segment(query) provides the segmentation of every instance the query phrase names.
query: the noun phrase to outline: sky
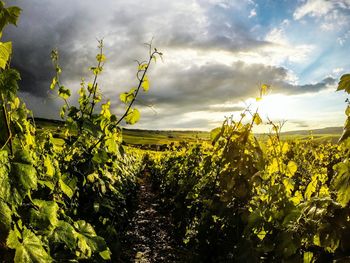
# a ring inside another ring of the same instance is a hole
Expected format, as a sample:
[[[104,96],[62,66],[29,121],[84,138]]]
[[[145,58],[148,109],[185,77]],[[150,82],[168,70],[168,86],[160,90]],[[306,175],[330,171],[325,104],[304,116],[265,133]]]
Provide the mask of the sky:
[[[179,0],[175,1],[155,0],[74,0],[9,0],[6,5],[17,5],[23,10],[17,27],[10,26],[4,31],[3,40],[13,40],[13,52],[12,64],[21,74],[20,95],[36,117],[59,119],[59,109],[62,103],[49,89],[54,73],[49,53],[55,48],[59,49],[63,69],[62,78],[63,84],[73,90],[72,103],[77,99],[81,78],[89,82],[92,78],[88,69],[95,64],[97,49],[97,39],[104,39],[104,49],[107,59],[104,70],[99,80],[104,102],[111,99],[112,111],[119,117],[126,108],[119,101],[119,94],[137,85],[135,75],[137,68],[136,60],[147,60],[148,50],[144,43],[153,40],[153,45],[164,54],[164,60],[151,65],[149,73],[150,90],[139,97],[135,103],[141,114],[141,120],[131,128],[147,129],[208,130],[219,126],[226,116],[238,117],[245,108],[258,108],[264,123],[269,119],[275,122],[286,121],[284,130],[313,129],[334,126],[343,126],[346,93],[335,91],[341,74],[350,73],[350,0]],[[265,83],[271,86],[269,93],[262,101],[256,102],[260,85]],[[267,131],[269,127],[261,124],[256,131]]]

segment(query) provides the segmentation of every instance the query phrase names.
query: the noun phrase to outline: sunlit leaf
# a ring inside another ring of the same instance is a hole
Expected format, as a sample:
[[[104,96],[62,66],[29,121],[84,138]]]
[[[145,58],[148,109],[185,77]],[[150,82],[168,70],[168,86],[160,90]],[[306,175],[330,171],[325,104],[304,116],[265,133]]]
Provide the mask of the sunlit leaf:
[[[59,185],[63,193],[70,198],[72,198],[72,197],[74,193],[72,189],[61,179],[59,181]]]
[[[63,86],[60,86],[58,93],[61,98],[65,100],[67,100],[71,95],[71,91]]]
[[[138,66],[138,70],[142,71],[147,69],[148,65],[147,63],[143,63]]]
[[[259,114],[257,113],[256,112],[253,116],[253,120],[256,125],[260,125],[262,122],[262,120]]]
[[[337,91],[342,90],[343,90],[350,94],[350,74],[344,74],[341,78],[338,84],[338,86]]]
[[[288,143],[286,142],[284,142],[282,148],[282,154],[286,154],[289,150],[289,148],[290,148]]]
[[[80,253],[79,257],[82,258],[89,258],[91,257],[93,252],[104,252],[101,256],[107,257],[105,250],[108,250],[105,240],[101,237],[97,236],[95,231],[93,227],[88,223],[83,220],[80,220],[74,223],[75,230],[76,228],[78,242],[78,246]]]
[[[44,244],[43,243],[38,236],[36,236],[33,232],[28,229],[24,227],[23,231],[21,234],[21,238],[19,239],[17,234],[18,230],[11,230],[9,236],[7,240],[7,244],[9,248],[15,249],[14,263],[46,263],[52,262],[52,258],[50,256],[44,248]]]
[[[313,174],[311,182],[308,185],[304,194],[305,199],[309,200],[313,194],[316,190],[317,184],[317,177],[314,175]]]
[[[55,169],[50,158],[47,155],[44,159],[44,165],[46,169],[46,175],[50,176],[50,177],[54,176],[55,170]]]
[[[30,221],[31,225],[37,228],[42,229],[46,229],[50,227],[54,227],[56,226],[58,221],[57,216],[58,208],[59,208],[56,202],[52,201],[46,201],[38,199],[33,199],[33,203],[36,207],[30,210]]]
[[[18,187],[25,192],[31,189],[36,189],[37,187],[37,174],[35,169],[32,165],[21,163],[14,162],[11,166],[11,175],[16,179],[16,183],[17,187]]]
[[[313,253],[311,252],[304,252],[303,255],[303,263],[313,263],[314,261],[313,257]]]
[[[133,88],[128,92],[125,92],[120,94],[120,96],[119,96],[121,101],[124,103],[130,103],[134,98],[135,94],[134,94],[136,90],[137,89]]]
[[[140,112],[136,109],[130,109],[128,113],[125,118],[126,123],[129,124],[133,125],[134,124],[139,121],[140,117]]]
[[[4,70],[7,64],[9,59],[12,52],[12,43],[10,42],[6,42],[4,43],[0,42],[0,68]]]
[[[50,87],[51,90],[54,90],[57,83],[57,77],[54,77],[52,80]]]
[[[296,163],[293,161],[289,161],[287,167],[287,174],[290,178],[291,177],[296,173],[297,169],[298,168]]]
[[[149,89],[149,81],[147,76],[144,76],[142,83],[142,85],[141,85],[143,89],[143,90],[147,92]]]
[[[62,243],[66,245],[69,249],[75,251],[77,241],[77,237],[76,232],[73,226],[66,222],[61,220],[57,222],[57,225],[53,232],[52,237],[55,243]]]
[[[1,199],[0,202],[0,219],[1,217],[0,224],[0,242],[4,241],[6,239],[7,235],[9,232],[11,227],[12,217],[12,211],[8,205],[4,202]]]
[[[336,171],[336,175],[334,179],[332,187],[336,190],[337,196],[337,200],[344,208],[349,203],[350,199],[350,164],[349,160],[347,160],[344,162],[339,163],[334,166],[334,170]]]
[[[284,178],[283,180],[283,184],[285,187],[285,189],[288,194],[289,197],[294,189],[294,181],[290,178]]]
[[[102,104],[101,109],[101,115],[105,118],[109,119],[111,116],[110,109],[109,111],[110,107],[110,101],[108,101],[104,104]]]
[[[100,255],[102,259],[106,260],[110,260],[111,258],[111,252],[109,250],[105,250],[101,252],[99,252],[99,256]]]
[[[268,90],[270,87],[270,85],[264,84],[262,84],[261,87],[261,96],[262,96],[266,95]]]
[[[104,54],[99,54],[96,56],[96,60],[99,62],[103,62],[107,59],[106,58]]]

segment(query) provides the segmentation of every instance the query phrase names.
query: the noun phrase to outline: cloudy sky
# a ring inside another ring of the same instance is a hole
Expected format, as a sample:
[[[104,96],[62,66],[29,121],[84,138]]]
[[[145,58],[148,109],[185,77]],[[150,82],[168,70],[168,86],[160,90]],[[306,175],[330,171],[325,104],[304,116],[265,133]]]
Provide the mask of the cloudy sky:
[[[53,74],[49,51],[56,47],[61,55],[64,85],[77,92],[81,78],[90,79],[88,68],[93,65],[96,52],[97,39],[104,39],[107,61],[99,82],[104,94],[103,98],[111,100],[114,113],[121,114],[123,107],[118,101],[119,94],[138,84],[135,78],[136,66],[134,59],[147,59],[147,48],[142,44],[154,38],[153,45],[164,53],[164,61],[153,64],[149,73],[150,91],[139,98],[137,104],[141,112],[141,120],[134,128],[161,129],[195,129],[208,130],[221,124],[225,116],[238,115],[247,106],[254,108],[259,85],[266,83],[272,85],[269,95],[259,103],[259,109],[264,121],[268,118],[275,121],[288,120],[284,130],[309,129],[343,125],[346,94],[334,91],[341,75],[350,71],[350,0],[179,0],[175,1],[155,0],[58,0],[11,0],[6,4],[20,6],[23,10],[18,27],[8,27],[2,38],[13,41],[14,48],[13,64],[22,74],[21,95],[37,117],[57,118],[61,102],[48,91]],[[75,91],[72,101],[77,97]]]

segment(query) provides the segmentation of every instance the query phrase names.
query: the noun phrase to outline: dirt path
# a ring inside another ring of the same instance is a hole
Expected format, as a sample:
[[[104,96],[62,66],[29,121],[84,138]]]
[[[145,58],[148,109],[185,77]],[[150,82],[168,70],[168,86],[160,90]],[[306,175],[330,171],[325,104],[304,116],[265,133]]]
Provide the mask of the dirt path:
[[[187,262],[185,253],[177,247],[172,236],[173,225],[171,224],[169,216],[162,214],[159,208],[160,203],[157,195],[153,192],[150,183],[145,178],[141,184],[138,196],[138,207],[132,220],[127,230],[125,238],[122,246],[123,250],[122,262],[144,263],[169,262]]]

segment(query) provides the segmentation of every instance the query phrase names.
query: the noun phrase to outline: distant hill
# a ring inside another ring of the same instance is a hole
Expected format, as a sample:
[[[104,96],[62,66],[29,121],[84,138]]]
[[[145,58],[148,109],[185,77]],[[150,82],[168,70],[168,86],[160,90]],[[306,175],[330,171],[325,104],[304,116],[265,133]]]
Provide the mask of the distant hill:
[[[331,134],[336,135],[341,135],[343,131],[343,127],[325,127],[327,128],[308,130],[300,130],[294,131],[282,132],[282,135],[310,135],[310,133],[313,134],[322,135],[327,134],[327,135]]]

